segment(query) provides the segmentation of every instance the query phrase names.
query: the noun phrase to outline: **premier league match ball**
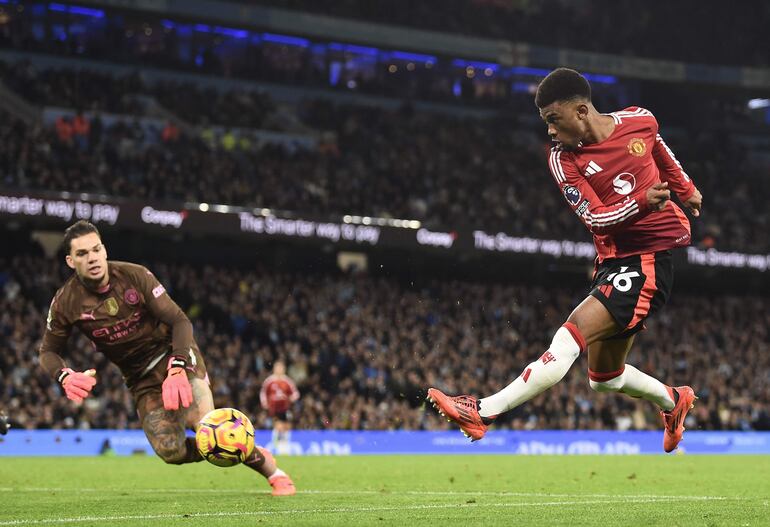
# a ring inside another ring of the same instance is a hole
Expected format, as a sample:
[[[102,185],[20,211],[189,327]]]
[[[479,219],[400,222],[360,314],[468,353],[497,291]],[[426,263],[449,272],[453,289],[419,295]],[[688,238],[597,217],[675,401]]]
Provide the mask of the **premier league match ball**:
[[[217,466],[228,467],[244,462],[252,453],[255,447],[253,426],[249,419],[241,411],[231,408],[220,408],[207,413],[201,420],[196,436],[197,447],[204,459]]]

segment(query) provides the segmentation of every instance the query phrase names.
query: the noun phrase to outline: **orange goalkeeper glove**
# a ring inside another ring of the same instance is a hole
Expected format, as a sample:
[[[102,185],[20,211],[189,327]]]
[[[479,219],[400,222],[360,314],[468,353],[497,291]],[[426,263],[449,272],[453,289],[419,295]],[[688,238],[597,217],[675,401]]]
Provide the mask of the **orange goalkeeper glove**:
[[[165,410],[179,410],[181,401],[181,406],[185,408],[189,407],[193,400],[191,385],[187,377],[186,361],[183,357],[177,356],[173,356],[169,359],[167,376],[162,385],[162,397]]]
[[[80,404],[89,395],[96,382],[95,376],[96,372],[93,368],[83,372],[77,372],[69,368],[63,368],[59,373],[57,379],[63,388],[68,399]]]

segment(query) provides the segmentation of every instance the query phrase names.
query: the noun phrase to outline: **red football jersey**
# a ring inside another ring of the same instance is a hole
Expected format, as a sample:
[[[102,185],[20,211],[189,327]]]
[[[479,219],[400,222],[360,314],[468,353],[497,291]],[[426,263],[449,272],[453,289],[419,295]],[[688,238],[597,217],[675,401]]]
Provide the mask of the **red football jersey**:
[[[657,121],[650,111],[637,107],[631,107],[609,114],[615,122],[615,129],[608,138],[599,143],[582,146],[574,151],[562,150],[559,145],[551,149],[549,167],[566,200],[593,235],[599,261],[687,246],[690,242],[690,224],[685,214],[675,202],[669,201],[661,212],[653,212],[647,203],[646,192],[653,184],[663,181],[668,183],[668,188],[683,201],[692,196],[696,187],[659,134]]]
[[[267,408],[271,415],[287,411],[292,403],[299,399],[299,392],[295,384],[290,377],[283,375],[278,375],[272,374],[263,383],[260,393],[260,400],[263,407]]]

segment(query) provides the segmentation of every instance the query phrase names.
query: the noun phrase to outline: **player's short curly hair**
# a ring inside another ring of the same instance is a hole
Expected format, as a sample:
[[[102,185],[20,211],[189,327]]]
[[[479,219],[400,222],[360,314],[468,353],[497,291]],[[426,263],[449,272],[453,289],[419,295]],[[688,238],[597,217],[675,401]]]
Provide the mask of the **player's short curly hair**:
[[[535,100],[537,107],[541,109],[557,101],[564,101],[582,98],[591,101],[591,88],[589,82],[578,72],[572,69],[566,68],[557,68],[550,73],[542,80],[537,89]]]
[[[63,247],[65,254],[69,254],[71,249],[71,241],[76,238],[92,233],[96,233],[101,238],[99,231],[95,225],[85,220],[79,220],[64,231]]]

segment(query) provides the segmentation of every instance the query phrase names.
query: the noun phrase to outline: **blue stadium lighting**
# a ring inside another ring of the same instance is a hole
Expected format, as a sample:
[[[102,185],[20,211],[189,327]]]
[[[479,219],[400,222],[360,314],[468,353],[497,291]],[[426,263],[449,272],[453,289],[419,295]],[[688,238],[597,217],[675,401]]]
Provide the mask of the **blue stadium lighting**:
[[[84,7],[80,6],[59,4],[60,3],[51,3],[48,7],[51,11],[68,13],[96,18],[104,18],[105,14],[103,10]]]
[[[533,93],[533,88],[537,86],[530,82],[517,81],[512,83],[512,91],[522,93]]]
[[[278,34],[265,33],[261,36],[265,42],[277,43],[282,44],[293,46],[303,47],[304,48],[309,46],[309,41],[303,38],[287,36]]]
[[[202,24],[186,25],[167,19],[162,19],[161,24],[164,28],[177,30],[180,35],[189,35],[192,31],[223,35],[237,39],[249,39],[255,44],[267,42],[307,48],[311,46],[311,42],[304,38],[272,33],[256,33],[247,30]],[[438,58],[432,55],[395,50],[383,50],[373,47],[336,42],[312,44],[313,49],[322,52],[326,50],[340,51],[363,56],[376,57],[381,61],[394,60],[413,62],[433,65],[438,62]],[[522,66],[504,67],[497,63],[459,59],[453,59],[451,65],[464,69],[470,67],[484,72],[488,70],[496,74],[501,73],[539,77],[544,77],[551,71],[547,69]],[[106,15],[103,10],[57,3],[50,3],[47,8],[52,11],[69,13],[97,18],[102,18]],[[617,80],[616,76],[584,73],[585,77],[591,82],[607,84],[616,84]],[[527,84],[515,83],[512,87],[513,91],[524,91]],[[457,97],[461,89],[459,83],[452,88]],[[16,3],[14,0],[0,0],[0,4]],[[195,63],[200,65],[203,57],[196,57]],[[66,33],[58,37],[66,40]]]
[[[219,34],[227,36],[238,39],[246,39],[249,35],[249,31],[245,30],[230,28],[217,26],[213,28],[213,32]]]
[[[464,68],[471,67],[482,70],[486,69],[490,69],[494,72],[498,72],[500,69],[500,65],[496,63],[491,63],[475,61],[471,61],[462,59],[455,59],[451,62],[453,66]]]
[[[617,78],[613,76],[609,75],[592,74],[588,73],[583,73],[584,77],[591,82],[609,84],[614,84],[617,82]]]
[[[518,75],[527,75],[539,77],[544,77],[550,73],[550,70],[546,69],[527,67],[523,67],[519,66],[511,68],[511,73]]]
[[[462,89],[461,84],[459,80],[455,80],[453,84],[452,91],[453,89],[453,95],[456,97],[460,97],[462,93]]]
[[[357,54],[373,56],[377,56],[381,51],[376,48],[347,44],[340,43],[336,42],[332,42],[328,44],[328,49],[335,51],[349,52]]]
[[[329,66],[329,81],[330,85],[335,86],[338,84],[342,71],[342,66],[338,61],[333,61]]]
[[[521,75],[528,75],[542,78],[548,75],[552,71],[548,69],[518,66],[510,69],[511,73]],[[617,82],[617,78],[613,76],[587,73],[583,73],[584,77],[591,82],[610,84],[614,84]]]
[[[413,53],[401,51],[393,51],[389,53],[392,59],[417,62],[428,63],[428,62],[433,63],[437,62],[437,58],[434,56],[423,54]]]

